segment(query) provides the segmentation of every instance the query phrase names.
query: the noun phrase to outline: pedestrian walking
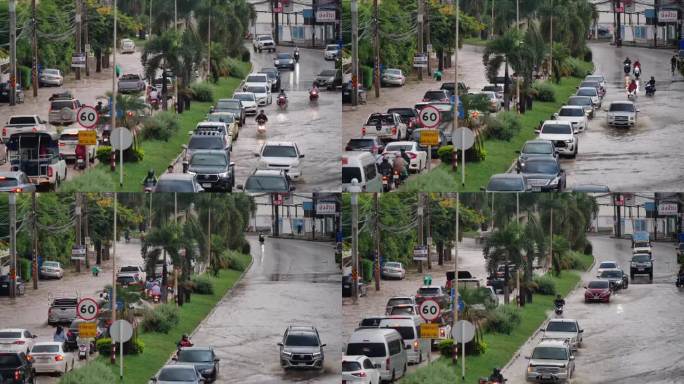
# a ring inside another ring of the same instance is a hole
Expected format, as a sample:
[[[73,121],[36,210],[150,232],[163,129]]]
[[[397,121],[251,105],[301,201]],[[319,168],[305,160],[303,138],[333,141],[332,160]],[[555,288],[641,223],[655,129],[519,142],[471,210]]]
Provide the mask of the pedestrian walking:
[[[671,59],[671,67],[672,77],[676,76],[675,75],[675,72],[678,68],[678,59],[676,54],[674,54]]]

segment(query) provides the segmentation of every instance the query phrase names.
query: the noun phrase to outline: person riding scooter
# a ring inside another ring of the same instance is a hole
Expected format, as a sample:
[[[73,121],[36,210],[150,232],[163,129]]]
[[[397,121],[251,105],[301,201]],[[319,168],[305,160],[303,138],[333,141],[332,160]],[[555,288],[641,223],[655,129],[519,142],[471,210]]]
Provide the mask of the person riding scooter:
[[[557,308],[561,307],[560,308],[564,307],[565,303],[565,301],[562,297],[561,295],[557,295],[556,299],[554,301],[554,306]]]
[[[494,368],[492,373],[489,378],[490,382],[500,383],[504,383],[505,380],[499,368]]]
[[[634,61],[634,66],[633,72],[636,78],[638,79],[640,75],[642,70],[641,65],[638,59]]]
[[[154,169],[150,169],[148,172],[147,176],[145,178],[142,183],[144,187],[145,192],[151,192],[154,187],[156,186],[157,182],[157,178],[155,177],[155,173]]]
[[[623,63],[624,65],[624,70],[627,75],[631,72],[631,61],[628,56]]]
[[[263,125],[267,123],[268,121],[268,119],[263,109],[262,109],[256,117],[255,120],[258,124]]]
[[[636,80],[632,80],[629,85],[627,90],[628,92],[628,96],[630,96],[635,95],[638,87],[637,84]]]
[[[183,334],[181,340],[177,343],[178,350],[185,347],[191,347],[194,345],[193,344],[190,340],[188,335],[187,334]]]
[[[647,82],[645,87],[646,95],[654,95],[656,90],[655,85],[655,80],[653,76],[652,76],[648,82]]]
[[[77,144],[75,150],[75,154],[76,160],[74,164],[74,169],[85,169],[86,163],[85,156],[86,158],[86,149],[85,145]]]
[[[299,49],[300,48],[296,47],[295,46],[293,55],[296,63],[297,62],[298,62],[300,56]]]
[[[318,99],[319,95],[319,90],[316,83],[314,82],[311,89],[309,91],[309,95],[310,101],[315,101]]]
[[[263,233],[259,233],[259,242],[262,244],[264,244],[265,240],[265,237]]]
[[[401,180],[407,179],[408,175],[407,168],[407,164],[405,160],[404,160],[402,156],[395,156],[393,162],[393,172],[395,172],[399,174]]]

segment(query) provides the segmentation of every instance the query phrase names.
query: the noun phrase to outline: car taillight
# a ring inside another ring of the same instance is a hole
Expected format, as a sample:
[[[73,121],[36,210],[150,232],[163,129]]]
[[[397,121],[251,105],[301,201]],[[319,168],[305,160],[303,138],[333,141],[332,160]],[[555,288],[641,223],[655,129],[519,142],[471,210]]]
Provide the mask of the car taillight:
[[[413,344],[414,350],[419,350],[419,348],[420,344],[418,340],[415,340]]]
[[[446,335],[445,331],[444,329],[440,329],[440,337],[445,337]]]
[[[418,155],[412,152],[407,152],[407,153],[411,159],[415,159],[417,156]]]
[[[59,144],[60,148],[61,147],[65,146],[65,143],[60,141]]]
[[[429,99],[427,98],[423,98],[422,101],[425,102],[429,101]]]
[[[4,127],[2,131],[2,136],[7,136],[7,127]]]
[[[387,358],[386,361],[386,370],[391,370],[391,362],[390,358]]]
[[[61,355],[56,355],[55,357],[55,361],[61,361],[65,358]]]
[[[25,341],[23,340],[17,340],[12,344],[21,345],[25,344]]]
[[[53,175],[53,171],[52,167],[48,167],[47,172],[48,177],[52,177]]]
[[[397,130],[397,128],[398,127],[394,126],[391,131],[393,133],[391,134],[396,134]]]
[[[363,378],[367,376],[368,375],[364,372],[354,372],[356,373],[352,373],[352,376]]]
[[[20,370],[15,370],[14,373],[14,379],[15,381],[19,381],[22,377],[22,374]]]
[[[348,159],[347,157],[343,157],[342,160],[342,165],[347,165],[348,163]]]
[[[364,127],[363,126],[361,131],[363,136],[364,135],[366,134],[366,128]]]

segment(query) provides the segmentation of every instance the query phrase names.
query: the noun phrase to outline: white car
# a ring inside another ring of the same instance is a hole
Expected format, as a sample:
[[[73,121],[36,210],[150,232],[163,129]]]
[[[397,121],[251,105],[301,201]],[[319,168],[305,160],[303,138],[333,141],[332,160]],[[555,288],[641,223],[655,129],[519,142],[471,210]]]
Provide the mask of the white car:
[[[270,87],[270,82],[267,74],[259,73],[253,73],[248,75],[244,82],[243,87],[244,92],[248,87],[255,86],[263,86]]]
[[[268,86],[262,85],[254,85],[246,87],[245,92],[250,92],[254,93],[258,106],[264,106],[272,104],[272,95]]]
[[[64,271],[62,267],[60,262],[56,261],[44,261],[41,266],[39,272],[40,276],[44,278],[48,277],[53,278],[61,279],[64,275]]]
[[[339,54],[339,49],[338,45],[334,44],[327,44],[324,53],[324,59],[327,60],[335,60]]]
[[[57,373],[61,374],[66,373],[74,368],[75,359],[73,353],[69,353],[64,350],[65,343],[57,342],[38,342],[33,345],[28,356],[36,373]]]
[[[597,270],[597,277],[601,277],[600,276],[604,270],[615,269],[620,268],[616,261],[602,261],[599,265],[598,269]]]
[[[121,42],[121,52],[122,54],[129,53],[135,53],[135,49],[136,47],[134,41],[130,39],[122,39]]]
[[[121,276],[132,276],[137,279],[144,281],[146,280],[146,273],[141,266],[127,265],[123,265],[117,273],[117,278]]]
[[[382,267],[381,273],[382,277],[386,277],[402,279],[405,277],[406,272],[401,262],[385,262]]]
[[[250,92],[235,92],[233,95],[233,99],[241,100],[246,115],[256,115],[258,107],[256,97],[254,93]]]
[[[588,126],[588,118],[583,107],[581,106],[567,106],[563,106],[557,113],[553,114],[557,121],[569,121],[572,125],[574,130],[579,131],[584,131]]]
[[[401,69],[389,68],[383,72],[381,79],[381,83],[384,85],[391,85],[404,86],[406,79],[403,74]]]
[[[34,344],[34,340],[36,336],[31,334],[27,329],[0,329],[0,352],[28,352]]]
[[[565,339],[570,341],[570,345],[573,351],[576,351],[582,343],[584,330],[579,325],[578,321],[574,319],[550,319],[543,333],[542,339]]]
[[[534,131],[539,134],[538,139],[552,141],[559,154],[566,155],[575,158],[578,151],[578,138],[574,129],[569,121],[546,120],[543,124],[541,129]]]
[[[76,159],[76,148],[78,144],[79,140],[78,136],[81,129],[77,128],[67,128],[63,130],[58,142],[59,148],[59,154],[65,159]],[[89,159],[91,162],[95,160],[96,157],[97,145],[88,145],[89,155]]]
[[[613,101],[606,109],[607,124],[610,126],[617,126],[632,127],[636,125],[637,121],[637,117],[639,110],[632,101]]]
[[[275,52],[276,50],[276,45],[273,39],[270,35],[258,35],[253,41],[253,47],[255,51],[262,52],[262,50],[270,51]]]
[[[63,85],[64,80],[61,71],[58,69],[43,69],[39,77],[39,85],[50,85],[59,86]]]
[[[305,155],[301,152],[296,143],[292,142],[273,142],[269,141],[262,146],[259,152],[254,155],[259,157],[257,166],[257,170],[285,170],[290,178],[295,179],[301,178],[302,173],[300,160]]]
[[[367,356],[359,355],[344,355],[342,362],[342,382],[345,384],[380,384],[380,375],[373,363]]]
[[[383,152],[383,155],[390,153],[394,153],[396,155],[400,154],[401,149],[404,149],[410,158],[409,170],[418,173],[427,167],[427,153],[419,148],[418,143],[413,141],[398,141],[387,144]]]
[[[368,118],[362,129],[362,136],[376,136],[380,139],[389,140],[399,140],[407,138],[407,125],[401,121],[400,116],[396,113],[372,113]]]
[[[586,96],[591,97],[592,101],[593,104],[595,108],[600,108],[601,106],[601,98],[596,88],[590,87],[582,87],[577,90],[576,95],[577,96]]]

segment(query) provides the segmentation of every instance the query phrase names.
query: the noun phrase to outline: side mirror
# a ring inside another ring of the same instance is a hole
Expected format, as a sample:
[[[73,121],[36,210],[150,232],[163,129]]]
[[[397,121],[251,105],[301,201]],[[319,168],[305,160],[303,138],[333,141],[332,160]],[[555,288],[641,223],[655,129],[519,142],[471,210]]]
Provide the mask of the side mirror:
[[[304,154],[300,154],[299,156],[300,158],[304,158],[306,156]]]
[[[480,189],[480,191],[486,191],[486,188],[483,186],[481,186]]]
[[[283,345],[283,343],[282,342],[278,342],[277,345],[282,347]]]
[[[638,108],[636,108],[636,112],[640,112],[640,109]]]
[[[584,331],[585,330],[581,329],[580,328],[579,333],[583,333]]]
[[[216,358],[215,357],[214,362],[220,362],[221,359],[220,358]]]
[[[235,167],[236,163],[234,162],[230,162],[229,166],[231,167]]]
[[[553,115],[554,119],[558,117],[558,113],[554,113]]]
[[[515,153],[520,154],[521,154],[521,151],[520,150],[516,150]]]
[[[328,345],[324,343],[325,344],[321,344],[320,347],[322,348]]]
[[[258,157],[261,155],[257,152],[255,152],[253,153],[254,157]]]
[[[240,184],[236,186],[237,189],[241,191],[245,190],[244,189],[244,186]]]
[[[289,187],[290,192],[291,191],[294,191],[295,190],[295,186],[291,184]]]
[[[177,361],[178,359],[178,357],[177,356],[173,356],[172,359],[173,361]]]
[[[537,134],[540,134],[541,130],[540,129],[536,129],[533,131]]]
[[[585,286],[583,286],[584,289],[588,289],[587,288],[586,284]]]
[[[152,377],[151,376],[150,381],[155,383],[157,382],[157,378],[156,377]]]

